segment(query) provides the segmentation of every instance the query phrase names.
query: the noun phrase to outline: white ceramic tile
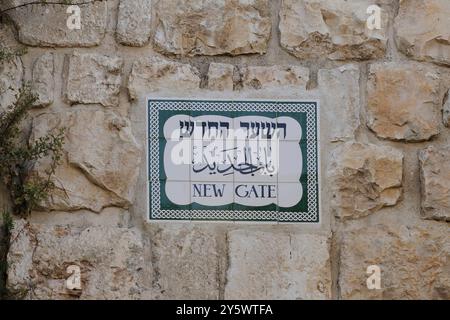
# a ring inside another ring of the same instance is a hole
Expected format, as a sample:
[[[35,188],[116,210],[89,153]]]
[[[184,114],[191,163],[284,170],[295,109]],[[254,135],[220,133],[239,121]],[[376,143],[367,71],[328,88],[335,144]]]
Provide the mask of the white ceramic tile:
[[[170,140],[166,141],[166,144],[164,150],[164,169],[168,180],[190,181],[191,169],[191,141],[188,139],[183,139],[180,141],[176,141]]]
[[[293,141],[280,141],[279,144],[278,181],[278,183],[298,182],[301,177],[303,164],[305,163],[302,155],[300,143]]]
[[[287,209],[297,206],[301,200],[304,195],[304,191],[300,182],[296,183],[278,183],[278,205],[280,208],[280,210]]]

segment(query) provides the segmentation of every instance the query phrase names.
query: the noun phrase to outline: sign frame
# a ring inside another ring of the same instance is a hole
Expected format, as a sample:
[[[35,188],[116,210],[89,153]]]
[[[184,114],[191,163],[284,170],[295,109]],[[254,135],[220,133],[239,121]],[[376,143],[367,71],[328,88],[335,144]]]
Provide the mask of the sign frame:
[[[219,99],[151,97],[146,98],[146,163],[147,209],[146,216],[147,222],[173,221],[198,222],[233,222],[286,223],[319,224],[321,220],[321,192],[320,187],[321,177],[320,142],[320,104],[318,100],[282,99],[278,100],[260,99]],[[307,182],[308,204],[308,212],[277,211],[270,214],[263,210],[252,209],[248,205],[246,210],[218,210],[213,208],[204,210],[182,209],[162,210],[160,203],[161,187],[159,180],[155,178],[159,173],[161,163],[159,142],[156,149],[154,141],[159,141],[161,137],[155,137],[155,132],[160,132],[159,115],[155,117],[158,111],[185,112],[222,112],[227,113],[248,112],[305,113],[307,118],[307,133],[306,140],[310,141],[313,136],[315,144],[307,145],[307,170],[314,168],[313,178]],[[178,104],[176,108],[155,108],[151,107],[151,102],[162,104],[173,103]],[[255,105],[265,105],[264,110],[253,109]],[[204,104],[209,103],[216,106],[205,110]],[[189,104],[189,108],[179,106],[179,104]],[[229,104],[224,108],[224,104]],[[243,109],[242,105],[247,106]]]

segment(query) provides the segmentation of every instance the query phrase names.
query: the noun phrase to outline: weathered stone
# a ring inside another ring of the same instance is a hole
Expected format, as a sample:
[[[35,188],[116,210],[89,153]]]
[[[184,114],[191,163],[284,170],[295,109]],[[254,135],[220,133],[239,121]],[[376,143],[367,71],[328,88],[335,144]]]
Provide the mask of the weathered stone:
[[[432,223],[421,226],[409,226],[403,225],[396,227],[389,225],[379,225],[345,232],[341,248],[339,282],[342,299],[450,299],[450,284],[449,280],[450,260],[450,238],[447,226]],[[366,281],[370,274],[366,274],[366,268],[372,265],[378,265],[381,270],[381,290],[368,290]]]
[[[68,58],[68,68],[66,90],[66,97],[69,102],[73,104],[77,103],[90,104],[101,104],[106,107],[114,107],[118,105],[121,82],[121,75],[123,64],[123,59],[116,57],[112,57],[96,54],[85,54],[75,53]]]
[[[383,57],[386,52],[388,15],[383,9],[382,14],[382,24],[381,29],[370,30],[366,25],[368,17],[367,11],[368,7],[374,4],[372,0],[361,0],[355,1],[337,0],[333,1],[323,0],[283,0],[280,15],[280,23],[281,45],[289,52],[299,58],[306,59],[321,57],[327,57],[334,60],[343,60],[350,59],[363,60]]]
[[[46,53],[38,58],[35,62],[33,67],[32,76],[32,89],[33,93],[37,95],[37,100],[34,105],[44,107],[49,105],[53,103],[54,97],[55,86],[54,71],[54,55],[51,53]]]
[[[309,70],[306,68],[298,66],[292,66],[288,67],[276,66],[267,67],[263,66],[249,66],[241,69],[243,89],[263,89],[276,87],[291,86],[306,89],[306,85],[309,79]]]
[[[62,5],[40,4],[22,5],[37,1],[31,0],[3,0],[0,5],[0,9],[5,9],[20,6],[20,7],[7,12],[17,27],[19,39],[22,43],[33,46],[50,47],[90,47],[99,45],[104,36],[107,19],[107,5],[106,1],[96,1],[90,4],[79,6],[81,19],[81,29],[69,29],[67,22],[71,15],[66,12],[69,7]],[[73,4],[85,2],[84,0],[73,0]]]
[[[142,283],[145,271],[145,265],[143,255],[143,245],[140,237],[135,231],[125,228],[103,227],[95,227],[79,228],[67,226],[49,226],[38,224],[31,224],[23,220],[15,221],[10,249],[8,255],[8,289],[18,297],[32,299],[137,299],[144,290]],[[66,288],[66,280],[70,275],[65,272],[70,265],[77,265],[81,270],[82,291],[76,296]]]
[[[321,110],[326,116],[328,120],[333,125],[328,128],[328,137],[331,142],[353,140],[360,125],[360,116],[359,111],[360,101],[359,80],[360,78],[358,65],[346,65],[336,69],[326,70],[319,70],[318,77],[320,96]]]
[[[271,30],[271,23],[268,0],[225,0],[221,1],[211,0],[204,1],[200,0],[159,0],[156,4],[156,15],[157,23],[154,41],[157,49],[165,53],[190,56],[197,55],[213,55],[226,54],[235,55],[253,53],[265,53]]]
[[[11,59],[7,59],[0,62],[0,113],[10,108],[17,100],[18,95],[23,83],[24,68],[20,57],[11,57]],[[16,46],[12,29],[3,24],[0,24],[0,49],[2,52],[9,53],[13,51]]]
[[[444,124],[446,127],[450,127],[450,90],[448,90],[447,95],[446,93],[443,109],[443,120]]]
[[[449,26],[450,4],[449,0],[430,0],[426,1],[418,0],[408,0],[400,3],[399,13],[395,21],[396,41],[399,49],[407,55],[421,61],[425,60],[434,62],[440,64],[450,65],[450,30]]]
[[[217,63],[212,63],[209,65],[208,76],[208,89],[212,90],[221,91],[232,91],[234,86],[233,76],[234,72],[234,66],[229,64]]]
[[[15,34],[15,30],[13,26],[11,24],[7,23],[1,23],[0,26],[0,48],[5,49],[18,48],[19,44],[16,39]],[[0,3],[0,8],[2,5],[2,3]]]
[[[256,231],[245,231],[239,230],[230,232],[228,236],[229,242],[229,255],[230,263],[225,290],[225,299],[326,299],[331,298],[331,273],[328,237],[316,234],[275,233]]]
[[[23,66],[20,57],[15,57],[9,61],[5,61],[0,64],[0,112],[4,111],[12,107],[17,100],[23,82]]]
[[[155,282],[161,293],[160,298],[167,299],[212,299],[217,300],[219,297],[219,257],[217,240],[213,232],[209,232],[203,229],[196,227],[185,226],[164,227],[160,228],[152,237],[152,247],[154,266],[156,277]]]
[[[441,115],[441,98],[439,93],[440,79],[440,73],[423,65],[412,63],[404,63],[393,62],[370,65],[367,102],[368,114],[368,125],[379,137],[392,140],[417,141],[427,140],[440,133]]]
[[[32,140],[44,136],[47,132],[56,130],[60,128],[66,128],[64,149],[68,161],[58,168],[54,180],[58,190],[41,206],[46,209],[52,210],[69,211],[84,209],[100,212],[104,207],[111,206],[127,207],[133,202],[135,185],[138,177],[141,154],[140,147],[132,134],[129,120],[118,116],[111,111],[105,111],[98,107],[86,106],[78,106],[69,111],[42,114],[34,119],[33,123]],[[37,173],[41,176],[45,176],[45,171],[48,166],[48,159],[40,162],[36,169]]]
[[[402,183],[403,157],[402,153],[390,147],[380,146],[350,142],[348,142],[339,147],[333,152],[328,170],[328,175],[332,191],[332,202],[333,210],[336,216],[343,219],[350,218],[357,218],[366,216],[386,206],[394,206],[398,201],[402,193]]]
[[[121,0],[120,2],[118,19],[117,30],[117,39],[120,44],[131,46],[143,46],[148,43],[151,32],[151,6],[152,0],[135,0],[131,1],[127,0]]]
[[[439,148],[431,146],[426,149],[421,151],[419,155],[421,179],[422,199],[422,213],[425,218],[439,220],[450,221],[450,148]]]
[[[141,95],[145,95],[150,92],[165,90],[169,90],[186,91],[199,89],[200,81],[197,70],[188,64],[184,64],[167,60],[154,56],[148,58],[144,58],[137,60],[133,63],[132,70],[129,77],[128,84],[129,95],[132,100],[136,99]]]

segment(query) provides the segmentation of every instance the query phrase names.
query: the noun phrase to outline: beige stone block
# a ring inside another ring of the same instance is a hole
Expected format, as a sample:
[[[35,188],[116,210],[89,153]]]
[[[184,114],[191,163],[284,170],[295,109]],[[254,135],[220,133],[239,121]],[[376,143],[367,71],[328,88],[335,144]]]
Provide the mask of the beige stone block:
[[[368,85],[367,102],[368,126],[381,138],[399,141],[409,141],[414,142],[427,140],[439,133],[442,120],[441,110],[442,104],[440,89],[441,74],[436,70],[427,66],[416,63],[406,63],[390,62],[388,63],[378,63],[370,66]]]
[[[198,0],[159,0],[155,5],[156,18],[157,22],[154,39],[155,47],[163,53],[186,56],[203,55],[217,55],[224,54],[235,55],[253,53],[265,53],[271,30],[271,21],[268,0],[248,0],[244,1],[226,0],[219,1],[213,0],[202,1]]]
[[[450,221],[450,148],[443,148],[431,146],[419,152],[420,171],[421,175],[422,205],[422,213],[424,218],[437,220]]]
[[[342,299],[441,299],[448,300],[450,296],[449,270],[450,266],[450,240],[447,226],[434,223],[413,226],[407,225],[394,226],[390,225],[378,225],[345,232],[341,249],[339,283]],[[371,274],[366,274],[367,268],[372,265],[377,265],[381,270],[381,288],[377,290],[368,290],[367,285],[367,280]]]
[[[419,0],[409,0],[400,2],[399,12],[395,20],[395,26],[396,42],[400,51],[409,56],[421,61],[431,61],[439,64],[450,65],[450,30],[449,26],[450,4],[449,0],[429,0],[425,1]]]
[[[331,299],[331,273],[329,249],[329,237],[317,234],[304,234],[239,230],[229,232],[228,236],[229,246],[229,268],[227,274],[227,281],[225,289],[225,299],[315,299]]]
[[[331,188],[332,198],[332,207],[336,216],[343,219],[352,219],[366,216],[386,206],[394,206],[399,200],[402,193],[403,159],[402,153],[390,147],[372,145],[353,142],[347,142],[336,149],[331,156],[330,163],[327,174]]]

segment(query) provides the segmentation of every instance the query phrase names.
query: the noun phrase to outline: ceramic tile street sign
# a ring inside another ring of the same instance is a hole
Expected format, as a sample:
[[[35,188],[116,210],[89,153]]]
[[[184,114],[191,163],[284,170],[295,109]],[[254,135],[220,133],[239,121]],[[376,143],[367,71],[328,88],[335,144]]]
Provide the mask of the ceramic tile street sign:
[[[148,99],[148,154],[149,214],[150,220],[199,220],[293,222],[319,223],[318,106],[316,102],[274,101],[219,101]]]

